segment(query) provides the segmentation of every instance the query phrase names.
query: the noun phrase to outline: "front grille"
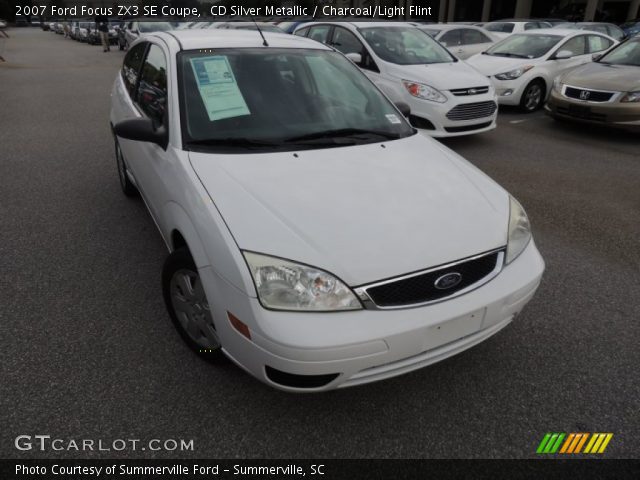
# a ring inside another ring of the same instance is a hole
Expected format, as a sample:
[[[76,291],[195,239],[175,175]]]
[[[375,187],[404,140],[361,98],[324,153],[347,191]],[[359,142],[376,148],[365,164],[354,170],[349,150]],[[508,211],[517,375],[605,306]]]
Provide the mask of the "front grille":
[[[459,292],[485,280],[493,273],[497,271],[504,256],[503,251],[496,251],[434,269],[395,281],[391,280],[386,283],[363,288],[377,307],[389,308],[415,305],[437,301],[454,295]],[[450,288],[442,289],[436,288],[436,283],[444,276],[455,273],[460,274],[460,283]]]
[[[488,85],[483,87],[476,87],[457,89],[453,89],[449,91],[456,96],[465,96],[485,94],[489,91]]]
[[[565,96],[571,98],[589,101],[594,102],[608,102],[613,97],[614,93],[582,89],[571,87],[565,87]]]
[[[445,127],[445,131],[449,133],[458,133],[476,130],[478,130],[489,127],[493,122],[487,122],[485,123],[477,124],[464,126],[454,127]]]
[[[446,114],[447,118],[453,121],[462,121],[490,117],[497,111],[497,104],[493,101],[484,101],[486,102],[481,102],[462,104],[455,107]]]

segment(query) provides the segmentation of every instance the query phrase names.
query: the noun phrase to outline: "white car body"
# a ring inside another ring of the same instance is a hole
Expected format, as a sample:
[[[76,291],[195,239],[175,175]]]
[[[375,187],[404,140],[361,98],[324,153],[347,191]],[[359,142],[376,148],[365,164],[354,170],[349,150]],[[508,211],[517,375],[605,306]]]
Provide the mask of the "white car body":
[[[407,23],[379,22],[315,22],[295,28],[295,36],[307,29],[311,37],[316,27],[330,26],[335,30],[339,28],[346,29],[356,36],[363,50],[375,63],[375,69],[361,67],[362,71],[394,102],[404,101],[411,109],[412,123],[422,134],[434,137],[452,137],[486,132],[496,128],[497,110],[496,106],[497,98],[490,81],[476,70],[462,61],[432,64],[401,65],[388,62],[380,58],[363,37],[358,29],[370,27],[392,27],[396,26],[416,28]],[[425,84],[435,88],[446,97],[446,101],[442,103],[426,100],[412,96],[403,85],[403,80]],[[341,50],[339,46],[328,43],[345,54],[352,53]]]
[[[256,31],[217,31],[186,30],[149,35],[135,43],[149,42],[161,49],[167,61],[168,144],[165,149],[156,144],[117,137],[128,167],[127,177],[136,184],[170,251],[187,244],[202,281],[224,354],[248,372],[273,387],[290,391],[318,391],[361,384],[399,375],[447,358],[483,341],[509,324],[535,294],[545,266],[532,238],[513,262],[505,265],[500,252],[492,274],[458,295],[422,306],[378,308],[367,297],[366,286],[470,258],[488,252],[503,251],[507,244],[511,202],[508,193],[476,168],[434,139],[415,134],[402,139],[355,146],[271,153],[213,154],[185,150],[182,139],[176,55],[181,51],[216,48],[264,48]],[[242,251],[258,252],[314,266],[330,272],[355,291],[367,308],[352,311],[312,312],[277,311],[263,307]],[[128,119],[145,117],[141,110],[132,100],[119,73],[111,91],[111,126]],[[330,50],[320,43],[296,36],[265,33],[270,48]],[[329,376],[333,379],[319,386],[304,388],[273,381],[269,368],[297,377]],[[250,339],[231,324],[230,313],[248,327]]]
[[[491,32],[487,31],[482,28],[470,25],[448,24],[432,24],[428,25],[417,25],[418,28],[430,34],[453,54],[460,59],[465,60],[474,55],[482,52],[493,45],[499,38]]]
[[[594,32],[578,30],[554,29],[540,29],[522,33],[521,35],[556,35],[560,37],[557,43],[545,54],[538,58],[514,58],[481,54],[475,55],[466,61],[479,71],[491,79],[497,93],[500,104],[515,106],[520,105],[525,88],[534,80],[543,80],[545,87],[545,99],[549,97],[554,80],[557,76],[568,70],[592,61],[593,55],[604,50],[592,51],[562,59],[556,59],[555,56],[562,51],[568,42],[577,37],[583,36],[587,38],[591,36],[606,38],[611,44],[608,48],[618,43],[611,37]],[[497,75],[516,70],[522,67],[532,67],[518,78],[511,80],[502,80],[495,77]]]
[[[501,20],[497,21],[489,22],[483,25],[483,28],[489,31],[499,39],[503,39],[513,34],[539,29],[552,28],[552,24],[544,21],[532,20],[521,21],[517,20]],[[504,26],[508,26],[510,31],[504,31],[496,30],[497,27],[502,27]]]

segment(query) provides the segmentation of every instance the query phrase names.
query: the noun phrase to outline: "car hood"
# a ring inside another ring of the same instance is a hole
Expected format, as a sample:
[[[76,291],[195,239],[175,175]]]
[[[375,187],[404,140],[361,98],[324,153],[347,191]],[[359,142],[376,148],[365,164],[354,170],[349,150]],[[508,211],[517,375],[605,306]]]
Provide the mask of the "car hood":
[[[497,74],[504,73],[514,70],[522,66],[531,65],[535,65],[541,63],[542,59],[530,59],[514,58],[481,54],[477,54],[468,59],[467,62],[483,74],[487,76],[493,76]]]
[[[640,90],[640,67],[636,66],[620,65],[609,65],[601,63],[590,63],[572,70],[562,77],[562,81],[573,86],[589,89],[627,92]]]
[[[463,61],[453,63],[409,65],[401,65],[389,64],[389,74],[400,80],[407,80],[425,83],[439,90],[446,90],[475,87],[489,86],[490,82],[474,68]]]
[[[191,164],[225,221],[240,248],[293,260],[327,270],[354,286],[419,270],[501,247],[506,245],[509,207],[508,194],[488,177],[442,145],[419,135],[386,143],[317,150],[246,155],[189,153]]]

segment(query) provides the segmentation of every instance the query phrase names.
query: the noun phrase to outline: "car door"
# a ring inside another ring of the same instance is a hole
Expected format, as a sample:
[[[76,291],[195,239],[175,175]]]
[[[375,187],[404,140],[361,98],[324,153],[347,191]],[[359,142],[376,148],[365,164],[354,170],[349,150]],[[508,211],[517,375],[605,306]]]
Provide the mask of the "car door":
[[[592,60],[588,50],[587,35],[585,34],[581,34],[568,39],[559,46],[550,57],[547,66],[551,74],[552,78],[568,70],[579,66]],[[570,58],[562,59],[555,59],[555,55],[562,51],[569,51],[573,54]]]
[[[169,75],[167,54],[158,44],[150,43],[145,55],[139,75],[138,85],[133,96],[133,103],[140,117],[148,118],[152,121],[155,128],[169,128],[168,94],[168,81]],[[165,182],[167,176],[163,173],[169,169],[169,160],[167,150],[159,145],[149,142],[133,142],[130,149],[133,153],[130,157],[126,157],[138,183],[142,194],[155,219],[159,219],[159,212],[166,199],[167,193]]]

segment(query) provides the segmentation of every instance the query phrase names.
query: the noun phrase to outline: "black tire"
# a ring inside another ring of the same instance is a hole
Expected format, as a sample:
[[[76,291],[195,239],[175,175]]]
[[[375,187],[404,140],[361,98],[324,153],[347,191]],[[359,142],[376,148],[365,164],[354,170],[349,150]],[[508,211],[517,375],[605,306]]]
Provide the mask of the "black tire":
[[[537,111],[544,105],[544,101],[546,97],[546,86],[543,80],[539,79],[535,79],[528,84],[523,92],[520,103],[520,109],[527,113],[531,113]]]
[[[190,349],[201,357],[210,361],[219,362],[224,358],[207,299],[201,284],[198,270],[187,248],[183,247],[176,250],[169,255],[164,264],[162,274],[162,289],[166,307],[172,321],[179,334]]]
[[[127,174],[127,169],[126,162],[123,155],[117,138],[114,138],[114,143],[116,160],[118,171],[118,175],[121,187],[124,194],[129,197],[135,197],[139,195],[138,189],[136,187],[129,178]]]

